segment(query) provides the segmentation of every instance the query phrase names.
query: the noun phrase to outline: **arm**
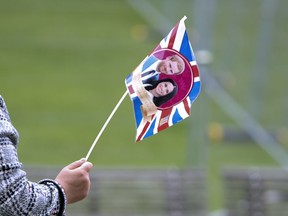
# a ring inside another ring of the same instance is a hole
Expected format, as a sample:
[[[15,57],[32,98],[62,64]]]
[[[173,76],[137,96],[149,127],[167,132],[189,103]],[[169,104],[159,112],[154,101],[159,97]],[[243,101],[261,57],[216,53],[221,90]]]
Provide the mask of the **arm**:
[[[91,170],[93,165],[91,163],[84,160],[76,161],[63,168],[57,176],[55,180],[46,179],[36,183],[28,181],[26,174],[22,169],[22,165],[18,159],[17,153],[18,133],[12,124],[6,107],[3,99],[0,95],[0,195],[0,210],[1,216],[10,216],[35,215],[40,216],[65,215],[66,201],[66,194],[67,196],[67,204],[76,202],[86,197],[89,191],[90,187],[89,171]]]
[[[0,191],[1,195],[0,202],[0,211],[2,216],[8,216],[37,215],[64,215],[66,204],[65,194],[58,183],[52,180],[44,181],[40,184],[29,182],[26,177],[26,173],[21,170],[22,166],[18,159],[17,151],[18,133],[12,124],[3,98],[0,95],[0,171],[1,175],[0,186]]]

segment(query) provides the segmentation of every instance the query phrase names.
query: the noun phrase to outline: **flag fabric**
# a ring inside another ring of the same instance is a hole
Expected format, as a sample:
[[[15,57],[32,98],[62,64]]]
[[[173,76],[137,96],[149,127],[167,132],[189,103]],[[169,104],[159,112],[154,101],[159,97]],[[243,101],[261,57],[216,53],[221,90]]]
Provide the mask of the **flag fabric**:
[[[196,61],[191,44],[189,40],[184,21],[186,17],[185,15],[156,47],[136,68],[131,74],[126,77],[125,82],[131,101],[132,99],[137,130],[136,135],[136,142],[140,141],[161,131],[181,121],[190,116],[190,109],[192,104],[200,93],[200,79],[198,67]]]

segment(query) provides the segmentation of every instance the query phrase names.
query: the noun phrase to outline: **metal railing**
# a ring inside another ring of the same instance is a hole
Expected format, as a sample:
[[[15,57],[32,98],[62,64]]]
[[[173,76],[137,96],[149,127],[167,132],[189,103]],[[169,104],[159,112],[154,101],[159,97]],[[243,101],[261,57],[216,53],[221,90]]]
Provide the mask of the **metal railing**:
[[[136,168],[132,169],[120,168],[114,169],[94,169],[91,173],[91,188],[89,196],[84,200],[75,204],[69,205],[67,211],[68,216],[80,215],[85,216],[93,215],[110,216],[127,216],[131,215],[160,216],[206,216],[206,193],[205,186],[206,182],[204,172],[196,169],[190,170],[166,169],[153,169]],[[27,173],[29,180],[37,181],[43,178],[52,178],[57,174],[60,169],[56,168],[49,168],[29,167],[24,169]]]
[[[223,171],[225,195],[225,200],[227,212],[227,216],[286,216],[288,211],[288,170],[272,168],[266,168],[240,169],[230,168]]]

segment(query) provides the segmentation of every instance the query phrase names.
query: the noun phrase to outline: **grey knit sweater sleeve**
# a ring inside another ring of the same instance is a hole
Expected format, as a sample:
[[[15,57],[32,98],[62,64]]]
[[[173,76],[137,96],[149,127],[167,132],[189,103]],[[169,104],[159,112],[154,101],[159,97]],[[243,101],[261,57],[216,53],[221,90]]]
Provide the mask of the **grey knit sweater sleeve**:
[[[65,215],[66,201],[65,194],[58,183],[52,180],[43,180],[38,183],[31,182],[27,180],[26,174],[22,169],[22,164],[19,162],[17,154],[18,133],[12,124],[5,103],[2,97],[0,95],[0,216],[42,216],[61,215]]]

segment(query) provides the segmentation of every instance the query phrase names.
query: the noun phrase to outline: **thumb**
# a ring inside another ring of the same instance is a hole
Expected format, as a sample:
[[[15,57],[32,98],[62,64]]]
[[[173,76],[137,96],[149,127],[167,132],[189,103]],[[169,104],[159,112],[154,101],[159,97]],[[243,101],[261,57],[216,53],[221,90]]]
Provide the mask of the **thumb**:
[[[85,159],[83,159],[73,162],[66,167],[71,170],[75,169],[79,167],[84,163],[85,163]]]
[[[81,166],[81,168],[85,170],[87,172],[91,172],[89,171],[93,168],[93,164],[89,162],[85,161]]]

